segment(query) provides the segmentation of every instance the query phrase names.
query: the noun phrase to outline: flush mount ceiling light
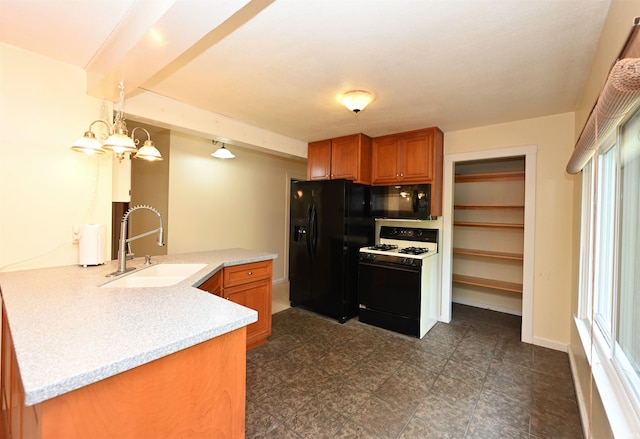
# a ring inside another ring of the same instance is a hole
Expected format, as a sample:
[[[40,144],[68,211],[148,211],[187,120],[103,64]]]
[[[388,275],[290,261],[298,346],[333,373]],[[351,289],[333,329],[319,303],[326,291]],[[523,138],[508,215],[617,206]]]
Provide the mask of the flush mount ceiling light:
[[[355,90],[346,92],[340,100],[341,103],[347,108],[355,113],[357,113],[363,110],[373,101],[374,97],[371,93],[361,90]]]
[[[211,154],[212,157],[214,157],[222,159],[230,159],[235,158],[235,155],[225,148],[225,144],[223,142],[221,147]],[[220,142],[216,141],[212,141],[214,146],[218,144]]]
[[[111,150],[120,161],[124,158],[125,153],[136,153],[134,157],[152,161],[156,161],[163,160],[161,154],[155,147],[150,138],[150,133],[145,129],[137,126],[133,129],[130,138],[126,125],[124,111],[124,84],[121,80],[119,84],[120,93],[118,106],[112,127],[102,120],[93,121],[90,125],[89,130],[84,133],[83,137],[77,140],[71,147],[74,151],[83,152],[88,154],[99,155],[104,154],[105,150]],[[103,123],[107,128],[110,134],[102,146],[98,140],[91,129],[93,125],[98,122]],[[143,130],[147,135],[147,140],[144,141],[143,146],[140,150],[136,149],[139,142],[140,141],[134,138],[134,134],[137,129]]]

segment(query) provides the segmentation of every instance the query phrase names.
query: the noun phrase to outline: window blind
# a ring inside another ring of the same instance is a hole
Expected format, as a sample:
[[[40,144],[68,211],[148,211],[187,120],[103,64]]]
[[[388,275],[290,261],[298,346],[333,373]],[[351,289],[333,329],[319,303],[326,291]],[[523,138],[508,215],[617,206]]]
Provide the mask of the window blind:
[[[623,57],[628,54],[637,55],[633,49],[637,45],[636,38],[638,26],[640,19],[636,18],[633,29],[622,53],[622,58],[616,61],[611,69],[594,107],[582,131],[567,165],[566,171],[571,174],[579,173],[592,156],[598,147],[597,138],[604,139],[612,132],[626,115],[635,105],[640,95],[640,57]]]

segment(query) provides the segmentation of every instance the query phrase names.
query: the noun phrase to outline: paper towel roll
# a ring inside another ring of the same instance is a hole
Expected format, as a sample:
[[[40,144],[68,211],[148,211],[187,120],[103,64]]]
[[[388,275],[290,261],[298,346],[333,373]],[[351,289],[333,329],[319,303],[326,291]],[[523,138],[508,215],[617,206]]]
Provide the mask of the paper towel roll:
[[[80,229],[79,250],[79,265],[86,267],[90,265],[99,265],[105,263],[105,249],[106,227],[104,224],[83,224]]]

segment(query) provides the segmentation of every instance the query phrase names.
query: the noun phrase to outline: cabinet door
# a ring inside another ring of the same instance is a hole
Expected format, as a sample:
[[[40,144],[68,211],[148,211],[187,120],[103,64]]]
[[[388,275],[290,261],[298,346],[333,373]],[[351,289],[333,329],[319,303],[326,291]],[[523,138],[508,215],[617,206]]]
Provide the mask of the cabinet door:
[[[247,326],[247,350],[263,344],[271,333],[271,305],[272,301],[271,280],[269,279],[245,284],[230,288],[225,288],[223,293],[224,297],[236,303],[252,309],[258,312],[258,320]]]
[[[325,140],[321,141],[308,143],[308,180],[326,180],[330,179],[331,169],[331,165],[332,145],[331,140]]]
[[[354,181],[359,180],[358,170],[360,161],[359,146],[359,139],[357,135],[351,135],[338,138],[332,140],[331,145],[331,179],[346,179]]]
[[[435,162],[435,156],[434,137],[432,131],[423,131],[404,135],[402,139],[402,146],[401,173],[400,180],[404,183],[432,183],[434,178]]]
[[[212,276],[199,286],[199,289],[206,291],[217,296],[221,296],[222,290],[222,271],[218,271],[217,273]]]
[[[399,145],[400,147],[399,137],[395,136],[383,136],[373,140],[372,159],[372,184],[394,184],[400,179],[399,166]]]

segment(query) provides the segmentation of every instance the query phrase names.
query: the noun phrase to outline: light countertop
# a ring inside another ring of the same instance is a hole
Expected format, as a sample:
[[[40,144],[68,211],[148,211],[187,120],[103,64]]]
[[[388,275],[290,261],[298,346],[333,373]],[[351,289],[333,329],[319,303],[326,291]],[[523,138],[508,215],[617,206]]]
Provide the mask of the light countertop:
[[[98,288],[111,279],[104,277],[117,269],[117,261],[110,261],[104,265],[92,267],[69,266],[0,273],[0,286],[24,389],[26,405],[32,405],[128,370],[250,324],[257,320],[257,312],[195,288],[225,266],[275,259],[277,254],[241,249],[222,250],[152,257],[153,263],[207,263],[206,267],[177,284],[169,287],[145,288]],[[144,268],[144,257],[127,261],[127,267]]]

